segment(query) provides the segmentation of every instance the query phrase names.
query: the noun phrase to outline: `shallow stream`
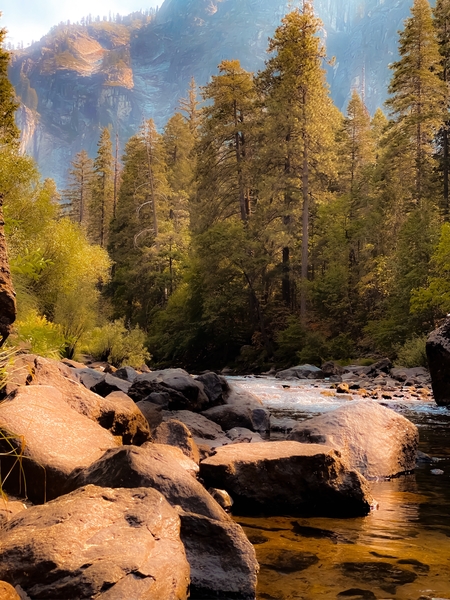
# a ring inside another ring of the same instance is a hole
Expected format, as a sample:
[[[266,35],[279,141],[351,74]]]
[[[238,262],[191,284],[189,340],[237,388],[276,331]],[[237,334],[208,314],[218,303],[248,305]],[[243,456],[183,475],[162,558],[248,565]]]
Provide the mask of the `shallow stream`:
[[[422,464],[413,474],[388,481],[371,482],[372,494],[380,506],[366,517],[350,519],[273,517],[269,518],[236,517],[254,545],[261,568],[257,600],[380,600],[390,599],[413,600],[450,599],[450,410],[437,407],[432,400],[421,398],[383,402],[415,423],[420,431],[420,450],[435,459],[432,464]],[[271,378],[247,378],[232,378],[239,385],[258,396],[275,417],[281,431],[272,435],[283,440],[283,423],[288,419],[301,420],[338,407],[353,398],[334,396],[325,382],[301,383],[286,382]],[[432,474],[433,470],[443,471],[443,474]]]

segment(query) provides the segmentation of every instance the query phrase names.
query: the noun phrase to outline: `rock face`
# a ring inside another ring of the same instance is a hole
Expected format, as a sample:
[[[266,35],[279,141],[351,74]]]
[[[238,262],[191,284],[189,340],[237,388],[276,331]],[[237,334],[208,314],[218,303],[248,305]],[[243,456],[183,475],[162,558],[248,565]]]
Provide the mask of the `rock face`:
[[[448,318],[441,326],[430,334],[427,340],[426,349],[432,383],[433,392],[436,403],[440,406],[450,406],[450,318]]]
[[[9,522],[2,531],[0,543],[0,578],[19,585],[33,598],[100,598],[104,600],[144,599],[155,600],[184,600],[188,597],[189,567],[179,535],[180,519],[161,494],[152,489],[111,489],[88,486],[42,506],[32,507]]]
[[[205,417],[219,425],[224,430],[229,430],[233,428],[246,428],[255,431],[267,431],[270,426],[270,414],[268,410],[260,406],[251,406],[245,405],[241,406],[237,405],[224,405],[210,408],[202,413]]]
[[[186,425],[180,421],[172,419],[162,423],[157,428],[153,437],[155,442],[161,444],[165,444],[177,447],[188,457],[195,462],[198,463],[200,459],[199,451],[190,431]]]
[[[26,105],[19,111],[19,125],[23,132],[23,147],[37,159],[44,177],[53,176],[60,185],[65,179],[69,157],[84,148],[93,156],[101,127],[111,124],[124,144],[129,134],[138,131],[143,114],[151,114],[160,129],[177,107],[178,99],[185,96],[192,74],[199,85],[205,85],[222,60],[239,59],[245,69],[255,72],[262,68],[266,59],[267,40],[291,5],[285,0],[266,0],[262,2],[234,0],[166,0],[154,19],[124,19],[119,23],[94,23],[84,26],[64,26],[23,51],[15,52],[10,77]],[[328,68],[332,95],[339,109],[344,111],[354,87],[363,93],[367,107],[372,114],[385,100],[390,73],[388,66],[397,56],[397,34],[409,12],[413,0],[399,0],[390,3],[379,0],[345,0],[315,0],[315,11],[324,22],[328,56],[336,56],[336,62]],[[21,91],[31,89],[35,93],[34,102]],[[66,51],[62,52],[60,38],[64,35]]]
[[[339,453],[328,447],[287,441],[279,442],[229,445],[217,449],[215,454],[203,461],[200,466],[200,473],[207,486],[225,489],[232,497],[238,510],[254,512],[259,509],[267,513],[278,514],[288,513],[295,514],[310,512],[323,514],[360,515],[366,514],[370,511],[371,498],[366,480],[357,472],[349,468],[341,459]]]
[[[0,439],[0,446],[3,453],[8,453],[0,456],[1,473],[7,473],[12,469],[10,476],[3,483],[5,489],[11,493],[19,495],[26,493],[33,502],[38,503],[54,498],[64,493],[68,477],[74,469],[87,467],[102,456],[107,449],[116,448],[118,443],[111,433],[93,421],[71,409],[64,400],[60,391],[49,386],[30,386],[21,388],[0,404],[0,428],[4,437]],[[16,453],[10,453],[12,446]],[[21,454],[24,459],[17,459]]]
[[[322,444],[339,450],[346,461],[355,469],[368,478],[390,477],[414,470],[419,438],[417,427],[401,415],[370,400],[352,402],[337,409],[296,424],[287,439],[303,443]]]

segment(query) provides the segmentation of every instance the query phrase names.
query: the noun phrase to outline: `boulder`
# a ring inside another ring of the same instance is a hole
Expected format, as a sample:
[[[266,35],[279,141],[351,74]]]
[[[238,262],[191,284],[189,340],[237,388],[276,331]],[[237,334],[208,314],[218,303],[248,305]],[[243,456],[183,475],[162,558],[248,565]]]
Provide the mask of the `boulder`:
[[[132,384],[129,382],[108,373],[106,373],[103,378],[90,389],[100,396],[105,397],[112,393],[117,391],[122,392],[127,395]]]
[[[255,431],[265,431],[269,430],[270,424],[270,412],[261,406],[241,405],[235,404],[231,405],[216,406],[202,412],[204,416],[218,424],[225,430],[229,430],[235,428],[246,428]]]
[[[41,506],[33,507],[16,516],[3,528],[0,543],[0,577],[10,582],[17,583],[33,598],[100,598],[104,600],[118,600],[144,598],[151,600],[184,600],[188,597],[189,567],[179,534],[180,520],[176,512],[157,490],[144,488],[130,489],[113,489],[88,486]]]
[[[224,392],[224,400],[225,404],[236,405],[247,405],[255,407],[261,407],[262,403],[260,399],[255,395],[239,386],[238,384],[229,382],[231,383],[226,382],[227,386]]]
[[[79,368],[73,368],[72,372],[76,377],[78,381],[84,385],[87,389],[91,390],[95,385],[99,383],[105,379],[105,373],[85,366]]]
[[[216,520],[195,514],[179,511],[181,522],[181,538],[184,544],[191,571],[191,582],[190,589],[192,597],[207,599],[218,598],[240,600],[255,600],[257,577],[259,569],[254,549],[239,525],[230,520]]]
[[[321,365],[321,369],[325,377],[340,377],[343,373],[344,371],[342,367],[336,363],[332,361],[328,361]]]
[[[106,400],[88,389],[77,380],[76,371],[57,361],[33,355],[21,355],[9,369],[9,383],[7,387],[8,393],[21,387],[38,385],[53,386],[61,392],[63,400],[74,410],[111,431],[115,435],[125,436],[126,443],[142,443],[149,438],[149,431],[144,418],[129,400],[119,401],[124,396],[117,396],[113,399]],[[101,378],[105,376],[100,373]],[[98,372],[91,369],[89,371]]]
[[[441,326],[430,334],[427,340],[426,346],[426,350],[430,373],[434,398],[436,402],[439,406],[450,406],[450,318],[447,318]]]
[[[134,368],[128,366],[124,366],[116,370],[114,374],[115,377],[119,378],[131,383],[136,379],[139,374]]]
[[[151,436],[149,425],[147,420],[138,407],[129,396],[120,391],[116,391],[109,394],[104,400],[100,402],[101,412],[96,420],[101,426],[110,431],[116,436],[121,436],[124,444],[131,444],[140,445],[149,440]]]
[[[144,416],[149,426],[150,432],[153,433],[156,428],[162,423],[163,417],[162,407],[158,405],[151,402],[143,401],[136,402],[136,406],[141,412]]]
[[[280,371],[276,374],[276,378],[281,379],[287,380],[304,379],[323,379],[325,376],[321,369],[313,365],[307,364],[297,366],[284,370]]]
[[[199,411],[204,407],[208,405],[209,401],[204,389],[203,384],[192,377],[182,369],[167,369],[139,375],[134,381],[129,391],[129,395],[136,401],[143,400],[152,393],[167,393],[169,396],[169,408],[172,410],[181,410],[186,409],[195,411]]]
[[[340,451],[344,459],[348,461],[351,467],[359,471],[367,478],[387,478],[411,471],[415,468],[418,439],[418,428],[405,418],[392,410],[370,400],[356,400],[337,409],[312,418],[297,424],[287,438],[301,443],[322,444]]]
[[[191,594],[195,591],[202,594],[195,597],[214,598],[254,599],[258,566],[253,549],[242,530],[227,514],[197,480],[187,473],[172,456],[175,450],[187,460],[178,448],[149,443],[141,447],[125,447],[107,452],[96,464],[78,475],[73,483],[77,485],[94,482],[98,485],[108,485],[128,488],[141,487],[151,487],[161,492],[171,505],[177,508],[181,518],[182,538],[191,570]],[[166,596],[161,596],[161,600],[165,600]]]
[[[11,498],[2,498],[0,501],[0,528],[17,514],[22,511],[27,509],[26,504],[19,500],[15,500]],[[2,598],[1,593],[0,598]]]
[[[218,424],[202,415],[188,411],[183,410],[183,411],[164,412],[164,420],[175,419],[185,424],[188,428],[197,444],[205,444],[209,446],[217,446],[226,443],[227,439],[224,431]]]
[[[238,427],[234,428],[226,432],[227,437],[234,443],[258,443],[264,441],[260,434],[249,429]]]
[[[419,379],[425,381],[423,382],[428,382],[430,378],[429,372],[423,367],[414,367],[412,368],[400,367],[391,368],[390,375],[395,381],[400,382],[405,382],[409,380]]]
[[[213,372],[207,372],[196,377],[196,380],[202,383],[204,387],[204,390],[208,398],[210,406],[218,405],[224,403],[224,394],[230,389],[226,379],[224,377],[220,376]]]
[[[153,438],[155,443],[170,445],[178,448],[188,457],[193,461],[198,464],[200,459],[199,451],[190,431],[186,425],[180,421],[173,419],[160,423],[154,434]]]
[[[29,386],[18,389],[0,404],[0,448],[2,452],[0,462],[2,475],[11,472],[3,484],[4,489],[10,493],[21,496],[25,494],[36,504],[56,497],[64,493],[67,480],[74,469],[87,467],[102,456],[108,449],[117,448],[118,442],[111,433],[93,421],[75,411],[68,406],[59,390],[49,386]]]
[[[203,486],[174,458],[174,450],[179,452],[183,460],[189,461],[177,448],[158,444],[150,443],[140,447],[126,446],[109,450],[100,458],[88,467],[72,474],[68,489],[75,489],[91,483],[98,486],[127,488],[142,487],[151,487],[161,492],[173,507],[179,505],[187,512],[193,512],[215,519],[222,519],[226,514],[207,492]]]
[[[349,468],[341,458],[339,453],[330,447],[288,441],[263,443],[229,445],[217,449],[215,454],[200,463],[200,474],[206,485],[228,491],[234,501],[236,510],[254,514],[258,509],[269,514],[302,514],[309,513],[329,515],[354,516],[364,515],[369,512],[372,500],[366,480],[356,471]]]
[[[0,581],[0,596],[1,600],[21,600],[21,597],[12,585],[4,581]]]

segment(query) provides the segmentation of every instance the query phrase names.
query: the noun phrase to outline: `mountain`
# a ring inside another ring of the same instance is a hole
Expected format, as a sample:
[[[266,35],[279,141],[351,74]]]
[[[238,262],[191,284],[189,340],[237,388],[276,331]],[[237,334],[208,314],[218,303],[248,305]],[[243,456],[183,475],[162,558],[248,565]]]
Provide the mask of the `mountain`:
[[[205,84],[223,59],[238,58],[246,69],[256,71],[264,66],[268,39],[292,4],[285,0],[165,0],[158,12],[144,14],[138,13],[115,22],[101,21],[55,27],[41,40],[28,48],[14,53],[10,74],[22,104],[18,116],[23,148],[36,159],[44,176],[52,177],[62,186],[72,157],[83,147],[93,156],[101,128],[110,125],[123,144],[139,127],[143,120],[152,117],[161,128],[176,108],[179,98],[185,95],[191,76],[200,85]],[[324,33],[328,55],[336,59],[327,68],[333,101],[344,111],[353,88],[360,90],[371,113],[384,102],[390,74],[388,64],[397,58],[398,31],[408,14],[413,0],[315,0],[315,10],[324,23]]]

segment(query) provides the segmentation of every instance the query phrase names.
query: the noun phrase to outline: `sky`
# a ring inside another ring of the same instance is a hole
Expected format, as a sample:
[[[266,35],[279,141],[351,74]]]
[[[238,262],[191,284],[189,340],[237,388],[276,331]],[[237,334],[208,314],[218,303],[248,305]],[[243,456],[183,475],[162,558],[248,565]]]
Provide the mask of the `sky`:
[[[109,15],[109,11],[114,14],[126,15],[136,10],[152,8],[162,4],[162,0],[31,0],[0,0],[0,11],[3,15],[0,19],[0,26],[8,30],[8,36],[6,41],[16,45],[22,41],[25,47],[30,44],[32,40],[37,41],[48,32],[51,27],[63,21],[78,22],[82,17],[90,14],[94,17],[98,15],[101,17]]]

